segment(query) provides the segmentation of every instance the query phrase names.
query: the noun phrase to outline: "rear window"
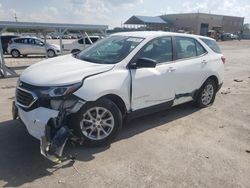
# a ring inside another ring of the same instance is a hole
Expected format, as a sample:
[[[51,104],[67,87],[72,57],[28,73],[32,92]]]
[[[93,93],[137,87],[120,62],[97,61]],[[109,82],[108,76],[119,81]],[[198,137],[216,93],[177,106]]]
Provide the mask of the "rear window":
[[[215,52],[221,54],[221,51],[219,47],[215,41],[213,40],[202,38],[200,38],[207,46]]]

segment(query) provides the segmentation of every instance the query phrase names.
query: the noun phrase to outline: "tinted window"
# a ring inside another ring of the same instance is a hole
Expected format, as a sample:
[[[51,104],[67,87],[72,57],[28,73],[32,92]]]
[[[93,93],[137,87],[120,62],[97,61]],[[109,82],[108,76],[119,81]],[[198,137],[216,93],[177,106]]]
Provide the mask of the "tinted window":
[[[22,43],[22,40],[24,39],[15,39],[14,41],[17,43]]]
[[[177,59],[182,59],[186,58],[195,57],[196,55],[196,49],[195,40],[191,38],[183,37],[175,37],[176,41],[176,51]]]
[[[145,46],[141,52],[139,52],[139,54],[137,58],[147,58],[155,60],[158,63],[168,62],[173,60],[172,46],[172,42],[171,37],[163,37],[155,39],[154,39],[147,44]]]
[[[94,43],[100,38],[97,37],[90,37],[91,41]]]
[[[27,38],[19,38],[21,39],[17,39],[13,40],[17,43],[29,44],[27,43],[29,43]]]
[[[200,38],[207,46],[215,52],[220,54],[221,52],[220,48],[219,47],[215,41],[213,40],[208,39]]]

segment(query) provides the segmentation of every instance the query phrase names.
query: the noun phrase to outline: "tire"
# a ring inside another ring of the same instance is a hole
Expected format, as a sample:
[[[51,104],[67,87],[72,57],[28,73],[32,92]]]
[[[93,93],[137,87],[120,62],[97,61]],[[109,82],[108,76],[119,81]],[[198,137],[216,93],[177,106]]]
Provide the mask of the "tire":
[[[47,49],[47,54],[49,58],[54,57],[56,56],[55,51],[50,49],[48,51]]]
[[[201,107],[199,108],[204,108],[212,105],[214,101],[216,96],[217,86],[214,80],[210,79],[208,79],[203,85],[200,89],[198,94],[196,102],[196,106]]]
[[[18,50],[14,49],[11,51],[11,54],[13,58],[17,58],[20,57],[20,52]]]
[[[78,49],[73,49],[71,52],[72,54],[80,52],[80,50]]]
[[[75,132],[75,134],[83,138],[83,145],[89,147],[97,147],[104,146],[110,144],[113,139],[117,136],[122,126],[122,116],[121,112],[117,106],[110,100],[104,98],[93,102],[86,103],[80,110],[80,111],[71,117],[71,125]],[[95,115],[98,113],[99,117]],[[98,136],[98,131],[99,133],[99,139]],[[105,135],[104,130],[106,133]]]

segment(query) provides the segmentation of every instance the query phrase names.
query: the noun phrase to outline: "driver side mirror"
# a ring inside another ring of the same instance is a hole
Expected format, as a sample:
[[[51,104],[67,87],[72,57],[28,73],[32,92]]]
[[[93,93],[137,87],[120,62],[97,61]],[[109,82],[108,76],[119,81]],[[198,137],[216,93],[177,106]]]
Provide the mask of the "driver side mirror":
[[[157,63],[156,60],[155,60],[148,58],[140,58],[138,59],[130,65],[131,70],[132,69],[145,68],[155,68]]]

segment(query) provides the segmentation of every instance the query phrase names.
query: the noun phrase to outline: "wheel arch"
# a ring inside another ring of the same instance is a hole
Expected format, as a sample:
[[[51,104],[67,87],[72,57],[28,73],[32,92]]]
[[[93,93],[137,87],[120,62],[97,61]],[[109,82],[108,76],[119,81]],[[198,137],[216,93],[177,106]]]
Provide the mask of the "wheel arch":
[[[202,83],[199,89],[195,90],[195,92],[193,94],[193,99],[196,100],[200,91],[203,86],[207,81],[207,80],[211,79],[212,80],[216,83],[216,93],[218,91],[219,87],[219,81],[217,77],[218,76],[212,75],[210,76],[202,82]]]
[[[202,85],[208,80],[210,79],[214,81],[216,84],[216,92],[218,90],[219,82],[218,78],[216,77],[218,76],[213,75],[211,76],[209,76]]]
[[[98,100],[104,98],[108,99],[115,103],[120,110],[124,118],[125,114],[126,116],[127,110],[125,103],[121,97],[117,95],[113,94],[108,94],[106,95],[105,95],[97,99]]]
[[[75,48],[71,50],[71,53],[75,53],[80,51],[82,50],[78,49]]]

